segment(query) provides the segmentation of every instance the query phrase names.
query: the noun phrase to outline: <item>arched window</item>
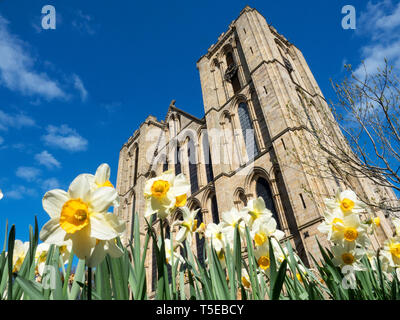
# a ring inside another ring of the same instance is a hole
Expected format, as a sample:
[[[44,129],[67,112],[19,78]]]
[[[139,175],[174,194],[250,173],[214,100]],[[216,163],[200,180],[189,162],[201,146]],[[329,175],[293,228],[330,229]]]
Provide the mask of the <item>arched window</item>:
[[[201,265],[204,265],[204,247],[205,239],[204,237],[200,239],[200,237],[198,233],[196,233],[196,238],[197,256],[199,261]],[[200,226],[201,223],[203,223],[203,215],[200,208],[200,210],[198,210],[196,217],[198,226]],[[195,208],[196,211],[199,208]]]
[[[180,150],[179,146],[176,147],[176,151],[175,158],[176,156],[175,163],[175,175],[177,175],[181,173],[182,172],[181,169],[180,154]]]
[[[138,176],[138,161],[139,151],[139,147],[136,148],[135,157],[135,161],[134,178],[134,186],[136,185]]]
[[[208,135],[206,132],[203,136],[203,150],[205,165],[206,175],[207,179],[207,183],[208,183],[214,180],[212,165],[212,161],[209,143],[208,136]]]
[[[191,194],[195,193],[198,189],[198,182],[197,167],[197,163],[195,150],[195,146],[193,140],[189,140],[188,143],[188,154],[189,168],[189,172],[191,187]]]
[[[266,179],[265,179],[261,177],[257,179],[256,186],[256,191],[257,197],[262,197],[265,203],[267,209],[271,211],[273,216],[277,223],[277,228],[281,230],[281,225],[277,213],[273,199],[270,187]]]
[[[133,240],[134,231],[135,209],[135,195],[133,195],[132,201],[131,222],[131,233],[130,237],[132,243]]]
[[[211,210],[213,222],[216,224],[219,224],[220,221],[219,216],[217,200],[215,195],[214,194],[211,198]]]
[[[238,111],[239,119],[246,148],[249,160],[255,159],[253,158],[258,155],[259,151],[255,138],[255,133],[254,129],[253,124],[250,117],[248,107],[246,103],[243,102],[239,104]]]
[[[225,76],[227,80],[231,83],[234,93],[236,93],[241,90],[240,82],[238,76],[238,68],[234,60],[233,55],[231,51],[229,51],[226,55],[226,60],[227,68]]]

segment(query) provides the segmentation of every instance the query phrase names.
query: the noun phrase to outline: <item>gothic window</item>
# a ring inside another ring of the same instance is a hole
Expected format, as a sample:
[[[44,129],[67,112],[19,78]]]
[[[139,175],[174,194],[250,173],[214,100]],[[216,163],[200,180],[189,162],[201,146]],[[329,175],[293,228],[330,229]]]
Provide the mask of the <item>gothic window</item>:
[[[139,147],[136,148],[135,157],[135,161],[134,178],[134,185],[136,185],[138,176],[138,161],[139,151]]]
[[[242,207],[248,206],[247,205],[247,200],[246,195],[242,192],[239,193],[239,198],[242,203]]]
[[[255,140],[255,133],[252,122],[250,116],[247,104],[243,102],[239,103],[238,111],[239,119],[246,148],[247,153],[249,160],[253,160],[256,155],[257,157],[259,150]]]
[[[217,200],[215,195],[214,194],[211,198],[211,210],[213,222],[216,224],[219,224],[220,220],[219,221],[219,216]]]
[[[133,241],[134,229],[135,210],[135,195],[133,195],[132,202],[131,223],[131,236],[130,234],[131,243]]]
[[[168,159],[165,157],[163,164],[163,172],[168,171]]]
[[[212,165],[212,161],[209,143],[208,138],[208,134],[204,134],[203,137],[203,149],[205,165],[206,175],[207,179],[207,183],[211,182],[214,179]]]
[[[188,143],[188,154],[189,168],[189,172],[191,187],[191,194],[195,193],[198,189],[198,184],[197,167],[197,163],[195,151],[195,146],[193,140],[189,140]]]
[[[257,179],[256,184],[256,191],[257,197],[262,197],[265,203],[267,209],[271,211],[273,216],[277,223],[277,228],[281,230],[281,225],[278,217],[271,191],[270,187],[266,179],[265,179],[261,177]]]
[[[198,233],[196,233],[196,238],[197,256],[199,261],[201,265],[204,265],[204,247],[205,239],[204,237],[200,239],[200,237]],[[198,226],[200,226],[201,223],[203,223],[203,216],[200,208],[196,216]],[[196,211],[199,208],[195,208]]]
[[[176,147],[176,151],[175,158],[176,156],[175,163],[175,175],[177,175],[181,173],[182,172],[181,168],[180,155],[180,150],[179,146]]]
[[[226,80],[231,83],[234,93],[237,93],[241,88],[238,76],[238,67],[233,58],[233,55],[231,51],[226,54],[226,61],[227,69],[225,73],[225,80]]]

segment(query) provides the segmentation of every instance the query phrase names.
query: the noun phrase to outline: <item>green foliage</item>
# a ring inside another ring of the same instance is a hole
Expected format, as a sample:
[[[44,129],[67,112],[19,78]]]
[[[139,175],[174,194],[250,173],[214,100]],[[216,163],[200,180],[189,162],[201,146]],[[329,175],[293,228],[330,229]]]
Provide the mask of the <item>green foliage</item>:
[[[313,257],[313,269],[308,268],[297,259],[290,242],[280,244],[286,256],[282,262],[277,261],[274,251],[270,245],[270,267],[264,272],[258,267],[251,238],[247,226],[245,232],[245,239],[241,239],[241,235],[236,227],[234,235],[233,248],[226,248],[224,252],[225,264],[221,263],[222,259],[210,243],[205,243],[204,254],[207,258],[206,263],[201,263],[191,250],[187,250],[187,255],[183,264],[171,254],[171,269],[166,266],[166,250],[174,250],[172,241],[171,248],[166,248],[163,234],[157,235],[146,220],[148,231],[144,236],[140,234],[139,217],[136,213],[135,218],[133,242],[123,248],[121,241],[117,238],[117,245],[125,251],[120,258],[107,257],[91,272],[93,276],[89,281],[84,260],[79,260],[75,266],[73,252],[71,252],[67,266],[62,265],[59,247],[52,245],[47,254],[46,264],[54,272],[48,276],[44,274],[39,282],[37,277],[35,255],[38,242],[38,231],[36,219],[34,229],[30,228],[29,250],[18,272],[13,274],[13,254],[15,239],[15,226],[11,227],[4,242],[3,249],[0,255],[0,299],[19,300],[65,300],[88,299],[90,290],[92,300],[145,300],[152,297],[146,285],[145,259],[150,240],[155,249],[157,261],[157,285],[154,295],[154,299],[173,300],[233,300],[237,299],[250,300],[278,299],[291,300],[317,300],[326,299],[351,300],[355,299],[366,300],[382,300],[387,299],[396,300],[400,299],[400,285],[396,273],[388,274],[382,271],[379,258],[375,269],[365,256],[362,261],[365,271],[356,271],[354,286],[348,289],[342,284],[348,280],[341,270],[333,264],[331,252],[319,245],[321,254],[320,261]],[[251,288],[245,287],[242,280],[247,274]]]

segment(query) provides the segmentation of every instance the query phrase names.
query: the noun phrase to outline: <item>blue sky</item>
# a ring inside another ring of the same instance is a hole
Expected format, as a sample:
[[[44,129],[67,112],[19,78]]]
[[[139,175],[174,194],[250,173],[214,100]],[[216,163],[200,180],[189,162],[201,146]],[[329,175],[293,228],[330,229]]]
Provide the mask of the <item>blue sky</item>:
[[[396,28],[400,25],[400,1],[322,1],[318,0],[244,1],[131,1],[105,2],[97,1],[1,0],[0,5],[0,186],[5,196],[0,202],[0,242],[3,238],[6,219],[17,228],[17,239],[28,240],[28,227],[37,215],[40,228],[49,218],[42,208],[41,199],[46,191],[55,188],[67,189],[74,177],[81,173],[94,173],[98,165],[104,162],[111,164],[112,182],[115,183],[120,148],[149,114],[164,120],[170,100],[176,99],[176,105],[198,117],[203,117],[202,95],[196,62],[227,28],[230,22],[235,19],[246,4],[258,9],[274,27],[302,51],[327,99],[334,98],[329,79],[340,80],[344,76],[343,63],[350,63],[357,68],[362,58],[374,69],[384,54],[399,66],[400,38]],[[341,25],[343,5],[352,4],[357,12],[357,30],[344,30]],[[57,10],[56,30],[41,29],[42,6],[52,4]]]

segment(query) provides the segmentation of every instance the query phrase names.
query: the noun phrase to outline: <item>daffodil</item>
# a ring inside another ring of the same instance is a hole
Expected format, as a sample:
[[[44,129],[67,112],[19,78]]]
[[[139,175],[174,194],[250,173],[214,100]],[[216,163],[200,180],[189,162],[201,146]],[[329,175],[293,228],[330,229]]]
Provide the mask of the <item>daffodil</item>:
[[[223,231],[228,237],[233,242],[235,228],[238,227],[238,231],[239,231],[242,237],[243,240],[245,236],[245,225],[246,211],[243,210],[239,211],[235,208],[233,208],[229,211],[223,212],[221,215],[221,223],[223,230]]]
[[[24,242],[24,243],[20,240],[15,240],[14,244],[13,257],[13,268],[12,272],[18,272],[20,269],[22,265],[29,248],[29,242]]]
[[[35,255],[36,266],[35,270],[41,277],[43,274],[43,272],[45,268],[45,264],[47,259],[48,252],[50,248],[50,244],[46,243],[40,243],[37,247]],[[69,255],[71,251],[72,244],[70,240],[64,244],[60,246],[59,247],[59,251],[61,259],[60,260],[64,265],[68,263]]]
[[[339,190],[336,194],[335,198],[331,199],[325,199],[325,204],[329,210],[333,210],[340,209],[344,215],[354,214],[358,214],[366,210],[366,206],[363,202],[359,201],[355,193],[351,190],[345,190],[341,192]]]
[[[241,273],[241,282],[243,286],[246,290],[250,290],[251,288],[251,284],[249,276],[247,270],[244,268],[242,268]]]
[[[109,165],[104,163],[99,166],[96,171],[95,175],[89,174],[85,174],[89,182],[91,190],[93,191],[98,188],[105,187],[107,187],[114,188],[113,184],[110,182],[111,170],[109,166]],[[113,203],[113,207],[118,207],[120,205],[119,198],[118,196]]]
[[[117,217],[107,212],[108,208],[111,206],[118,196],[116,189],[109,187],[101,187],[92,191],[90,182],[86,175],[80,175],[70,185],[68,192],[58,189],[47,192],[43,199],[43,208],[49,215],[51,220],[44,225],[40,233],[40,239],[45,242],[51,244],[61,245],[68,240],[72,240],[72,248],[74,252],[79,259],[89,259],[92,250],[96,245],[97,240],[110,240],[117,237],[118,233],[111,225]]]
[[[270,257],[269,250],[269,245],[266,241],[264,244],[256,247],[254,252],[257,263],[260,269],[265,273],[269,273],[269,270],[271,262]]]
[[[225,236],[224,231],[221,223],[219,224],[211,223],[207,225],[205,232],[205,234],[206,238],[210,240],[215,250],[218,252],[225,248],[226,238],[226,234]]]
[[[398,218],[393,218],[392,221],[395,227],[396,236],[400,236],[400,219]]]
[[[172,265],[172,255],[174,258],[174,263],[178,262],[185,263],[185,261],[181,255],[176,251],[176,249],[178,246],[179,245],[174,245],[172,244],[170,239],[165,239],[164,242],[165,250],[166,262],[171,265]]]
[[[361,271],[366,269],[360,262],[361,259],[366,252],[362,249],[357,247],[354,242],[343,242],[335,244],[332,248],[332,252],[334,256],[332,260],[335,266],[343,267],[346,266],[352,266],[354,271]]]
[[[282,239],[285,235],[283,231],[277,229],[277,224],[275,219],[271,216],[264,215],[256,220],[253,224],[251,229],[250,234],[256,245],[256,246],[260,246],[267,242],[269,237],[275,237],[278,241]]]
[[[177,234],[176,239],[177,243],[181,243],[186,239],[187,239],[189,244],[191,244],[192,238],[192,234],[197,231],[198,226],[198,222],[196,218],[197,214],[200,209],[194,210],[196,211],[190,211],[186,206],[182,208],[183,220],[184,221],[179,221],[173,224],[177,224],[181,226],[181,227]]]
[[[331,240],[335,242],[337,241],[356,242],[365,247],[369,241],[366,233],[367,229],[365,225],[361,223],[360,219],[358,215],[347,215],[341,220],[337,220],[332,223],[332,231]]]
[[[145,217],[149,217],[154,213],[158,214],[159,218],[164,219],[176,209],[176,208],[185,206],[187,199],[187,194],[190,189],[190,185],[184,175],[180,174],[176,176],[170,171],[166,171],[159,176],[151,179],[146,182],[144,190],[145,202]]]
[[[250,229],[251,228],[254,221],[261,217],[272,217],[272,212],[268,209],[266,208],[265,203],[262,197],[257,197],[259,198],[249,200],[247,206],[244,208],[246,209],[248,214],[246,217],[246,222]]]
[[[388,239],[385,241],[383,250],[381,251],[381,255],[385,258],[387,259],[388,264],[391,268],[395,268],[400,267],[400,236],[396,236]]]

